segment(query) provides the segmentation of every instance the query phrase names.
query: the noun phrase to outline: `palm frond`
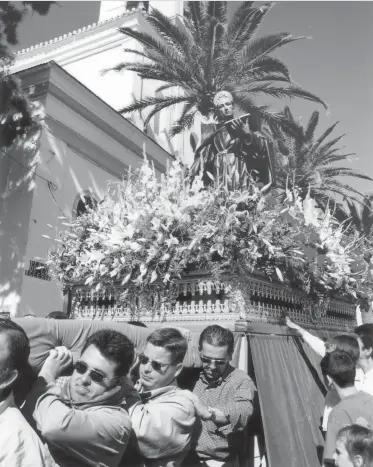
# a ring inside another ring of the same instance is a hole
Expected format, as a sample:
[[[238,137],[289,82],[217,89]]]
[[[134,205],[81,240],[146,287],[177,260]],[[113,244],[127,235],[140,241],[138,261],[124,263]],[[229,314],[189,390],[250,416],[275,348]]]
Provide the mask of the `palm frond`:
[[[180,103],[191,100],[193,103],[194,101],[193,100],[189,98],[184,96],[179,96],[181,97],[170,97],[156,98],[158,102],[154,105],[154,107],[149,113],[145,119],[144,122],[144,128],[146,128],[153,117],[162,110],[166,108],[172,107]]]
[[[332,132],[335,128],[339,122],[338,121],[335,123],[326,130],[316,141],[313,147],[315,151],[322,143]]]
[[[140,100],[136,100],[134,102],[119,110],[119,113],[130,113],[142,110],[148,107],[166,104],[170,106],[183,102],[189,99],[189,96],[184,96],[172,97],[168,96],[164,97],[160,96],[158,97],[154,97],[144,98]]]
[[[254,40],[243,47],[243,49],[237,52],[237,61],[243,61],[251,65],[255,64],[256,60],[258,60],[271,53],[278,48],[290,43],[300,40],[305,39],[305,36],[293,37],[290,33],[284,32],[280,33],[261,37],[256,40]]]
[[[321,147],[319,149],[325,152],[326,152],[334,146],[339,141],[344,137],[347,135],[345,134],[343,134],[339,136],[330,141]]]
[[[272,3],[268,3],[252,9],[253,2],[242,2],[241,6],[237,10],[234,15],[232,21],[227,30],[227,40],[230,50],[239,50],[252,38],[262,22],[264,18],[274,4]]]
[[[195,107],[195,102],[190,101],[185,103],[180,117],[175,123],[172,127],[170,131],[170,136],[172,137],[180,133],[186,129],[190,129],[194,121],[195,116],[198,108],[192,108]]]
[[[184,10],[185,16],[185,21],[192,33],[196,43],[201,44],[203,40],[204,33],[203,32],[204,25],[208,20],[207,7],[206,2],[196,1],[188,1],[185,6]]]
[[[211,17],[213,17],[217,19],[219,23],[224,24],[227,22],[227,2],[225,1],[219,1],[215,0],[217,1],[209,1],[207,7],[207,13],[211,19]]]
[[[325,176],[348,176],[366,180],[373,181],[373,179],[369,176],[364,173],[354,169],[342,167],[331,167],[324,169],[324,172]]]
[[[274,57],[269,56],[265,56],[257,60],[253,64],[245,62],[238,63],[239,67],[235,71],[234,80],[239,83],[239,79],[246,79],[248,74],[253,74],[253,76],[262,76],[271,73],[281,74],[290,81],[290,72],[287,66],[280,60]]]
[[[326,108],[328,108],[326,104],[317,96],[295,85],[291,85],[284,87],[278,87],[274,86],[270,83],[264,83],[262,84],[255,84],[242,86],[235,89],[235,93],[251,93],[249,94],[263,93],[271,96],[276,98],[280,98],[287,97],[291,99],[294,98],[300,98],[304,99],[321,104]]]
[[[346,197],[352,199],[351,197],[351,193],[352,193],[356,194],[363,198],[363,194],[359,191],[347,184],[338,181],[338,180],[334,179],[332,180],[328,180],[326,187],[328,190],[337,192],[337,188],[339,191],[340,195],[342,192],[348,194],[345,194]],[[359,202],[361,203],[361,198]]]
[[[305,130],[305,139],[308,141],[312,140],[314,136],[314,133],[317,127],[319,120],[319,113],[318,111],[314,111],[311,116],[308,123],[307,127]]]
[[[181,26],[176,26],[172,20],[156,9],[153,9],[147,17],[147,21],[152,25],[155,30],[159,32],[169,45],[176,49],[182,57],[189,58],[193,57],[194,46],[194,42],[193,38],[187,29]]]

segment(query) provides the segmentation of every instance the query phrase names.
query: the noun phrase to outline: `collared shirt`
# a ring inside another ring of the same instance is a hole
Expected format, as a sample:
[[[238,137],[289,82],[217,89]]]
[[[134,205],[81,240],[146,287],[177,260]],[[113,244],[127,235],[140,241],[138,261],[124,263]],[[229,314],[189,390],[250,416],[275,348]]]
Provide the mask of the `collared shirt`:
[[[373,369],[372,369],[365,373],[362,385],[360,389],[365,392],[373,396]]]
[[[145,466],[170,467],[179,466],[189,451],[193,429],[196,418],[194,406],[188,397],[176,386],[166,386],[166,387],[146,392],[139,392],[143,399],[130,408],[129,412],[140,453],[145,459]]]
[[[29,395],[23,408],[24,413],[31,421],[32,417],[42,438],[46,441],[53,457],[60,467],[117,467],[127,446],[131,432],[131,422],[127,412],[121,405],[112,405],[104,402],[100,405],[87,405],[78,408],[61,399],[61,388],[53,384],[47,385],[43,378],[39,378]]]
[[[48,450],[28,423],[14,403],[14,398],[12,393],[4,401],[0,402],[0,466],[9,467],[58,467],[53,460]]]
[[[202,371],[193,391],[199,398],[202,403],[208,407],[216,408],[222,411],[229,421],[229,423],[223,426],[218,426],[212,421],[207,421],[196,424],[196,430],[194,434],[194,441],[195,451],[201,459],[211,459],[219,461],[229,460],[235,454],[230,447],[240,431],[244,430],[250,417],[253,412],[253,401],[256,390],[254,383],[248,375],[243,371],[234,368],[229,365],[223,376],[218,380],[211,383],[205,379]]]

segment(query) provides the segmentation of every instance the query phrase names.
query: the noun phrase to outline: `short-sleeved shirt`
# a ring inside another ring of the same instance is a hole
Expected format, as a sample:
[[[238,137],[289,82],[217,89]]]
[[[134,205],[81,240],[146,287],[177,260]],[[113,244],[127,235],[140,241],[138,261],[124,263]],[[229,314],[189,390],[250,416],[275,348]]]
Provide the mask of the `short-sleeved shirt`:
[[[196,425],[194,445],[195,451],[201,459],[211,459],[219,461],[227,461],[235,455],[230,447],[234,444],[234,439],[245,427],[249,419],[253,412],[253,401],[256,390],[255,386],[251,378],[243,371],[229,366],[223,377],[211,384],[204,378],[202,370],[193,391],[204,405],[221,410],[228,419],[229,423],[223,426],[218,426],[211,421],[200,422],[200,426]]]
[[[336,441],[339,430],[346,426],[357,423],[373,429],[373,396],[362,391],[361,391],[346,397],[334,407],[329,416],[324,453],[324,459],[332,459],[334,454]]]

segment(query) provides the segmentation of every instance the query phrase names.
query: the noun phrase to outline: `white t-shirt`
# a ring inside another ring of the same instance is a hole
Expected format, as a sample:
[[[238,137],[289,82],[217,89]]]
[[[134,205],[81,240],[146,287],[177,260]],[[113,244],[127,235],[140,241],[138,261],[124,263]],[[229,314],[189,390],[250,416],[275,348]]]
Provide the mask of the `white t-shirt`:
[[[371,369],[364,375],[363,382],[361,388],[361,390],[369,394],[373,395],[373,369]]]

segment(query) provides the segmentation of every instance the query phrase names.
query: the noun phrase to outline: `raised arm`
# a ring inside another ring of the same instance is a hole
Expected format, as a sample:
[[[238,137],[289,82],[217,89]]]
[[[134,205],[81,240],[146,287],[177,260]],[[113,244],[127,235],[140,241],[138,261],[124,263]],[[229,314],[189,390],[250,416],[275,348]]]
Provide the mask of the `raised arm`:
[[[326,352],[325,348],[325,344],[323,340],[318,337],[313,335],[304,329],[300,326],[293,322],[288,318],[286,318],[286,323],[289,328],[294,330],[298,332],[303,339],[320,357],[324,357]]]

